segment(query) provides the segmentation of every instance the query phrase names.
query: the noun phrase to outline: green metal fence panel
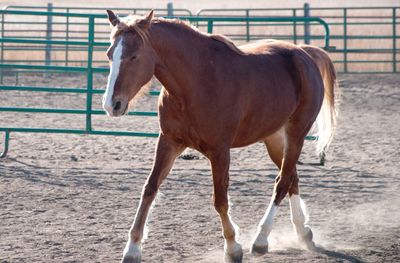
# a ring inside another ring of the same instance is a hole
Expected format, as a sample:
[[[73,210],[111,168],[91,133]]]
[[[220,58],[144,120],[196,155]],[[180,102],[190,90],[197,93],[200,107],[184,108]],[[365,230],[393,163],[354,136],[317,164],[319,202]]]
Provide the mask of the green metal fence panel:
[[[395,73],[399,72],[399,49],[398,49],[400,38],[398,30],[400,11],[400,7],[361,7],[313,8],[312,5],[309,9],[310,15],[319,17],[326,21],[330,26],[331,32],[331,45],[337,48],[330,50],[336,66],[339,72],[350,73]],[[263,24],[254,24],[252,23],[240,26],[243,30],[240,34],[234,33],[230,33],[237,29],[232,27],[232,31],[227,30],[225,33],[229,36],[239,41],[255,40],[262,38],[273,38],[291,41],[295,43],[304,42],[308,36],[298,33],[304,31],[305,23],[293,22],[292,28],[284,24],[274,24],[276,30],[270,30],[269,26],[267,30],[261,29]],[[267,8],[263,9],[203,9],[197,12],[197,16],[226,16],[226,15],[238,17],[254,16],[285,16],[290,14],[294,16],[305,16],[306,13],[304,8]],[[311,34],[310,36],[311,44],[319,44],[321,39],[320,31],[311,27]]]
[[[24,38],[28,35],[32,38],[40,38],[40,36],[36,36],[32,33],[39,33],[45,30],[53,34],[52,39],[69,40],[81,40],[80,35],[88,33],[87,21],[76,21],[73,16],[65,16],[63,20],[54,21],[50,24],[46,21],[30,21],[26,23],[42,26],[37,30],[19,29],[6,30],[8,26],[24,23],[23,21],[16,22],[14,21],[7,21],[1,14],[1,37],[4,37],[11,33],[15,36],[15,32],[19,33],[19,37]],[[95,8],[75,7],[53,6],[51,7],[54,12],[73,13],[101,13],[105,11],[105,8],[93,7]],[[47,64],[55,63],[67,65],[70,64],[82,63],[82,61],[72,61],[70,58],[71,54],[77,51],[82,51],[82,48],[77,47],[71,50],[68,44],[61,49],[64,51],[64,59],[56,61],[50,57],[48,59],[51,61],[46,61]],[[48,6],[23,6],[12,5],[3,7],[3,10],[34,11],[49,11]],[[148,8],[115,8],[114,10],[123,15],[132,14],[143,14],[151,9]],[[97,40],[108,40],[108,23],[104,21],[101,23],[103,27],[102,29],[96,29],[95,35]],[[178,16],[192,16],[191,10],[178,8],[173,10],[173,13]],[[156,15],[165,16],[169,14],[169,9],[159,8],[153,10],[158,14]],[[13,47],[8,47],[1,44],[0,60],[3,61],[4,55],[4,51],[13,50]],[[85,26],[85,27],[77,30],[73,28],[80,25]],[[47,47],[42,47],[37,50],[45,50]],[[55,27],[49,30],[49,25]],[[34,49],[38,47],[30,47]],[[56,49],[52,49],[53,53]],[[40,60],[35,62],[41,62]]]
[[[24,15],[48,17],[49,16],[58,17],[81,18],[88,21],[82,25],[87,26],[87,34],[86,39],[76,40],[64,40],[32,39],[9,37],[1,37],[0,42],[2,45],[6,43],[29,44],[37,44],[71,46],[83,46],[87,54],[87,60],[84,66],[54,65],[43,65],[8,63],[4,63],[0,64],[0,70],[8,69],[21,70],[39,70],[47,72],[51,71],[60,72],[80,72],[86,74],[86,88],[57,88],[45,87],[0,85],[0,91],[52,92],[57,93],[73,93],[86,94],[86,106],[84,110],[70,109],[6,107],[0,107],[0,112],[52,113],[65,114],[81,114],[85,115],[85,129],[64,129],[42,128],[32,128],[0,127],[0,131],[5,132],[5,138],[4,149],[0,157],[4,157],[8,151],[10,134],[12,132],[53,133],[89,134],[102,135],[136,136],[151,137],[156,137],[158,133],[134,132],[129,132],[106,130],[97,130],[92,127],[92,116],[105,114],[103,110],[92,110],[92,98],[93,94],[102,94],[105,90],[93,89],[93,74],[96,72],[108,73],[108,69],[103,67],[97,67],[93,65],[93,53],[96,48],[108,46],[108,42],[95,41],[95,33],[96,19],[104,19],[107,17],[103,14],[88,14],[65,12],[26,11],[14,10],[0,10],[0,14],[4,19],[4,15],[10,16],[11,15],[20,16]],[[243,18],[233,17],[177,17],[195,23],[207,23],[209,33],[213,33],[213,25],[224,23],[229,23],[242,22],[246,23],[261,22],[303,22],[318,23],[325,30],[324,41],[324,47],[329,48],[329,26],[325,21],[317,17],[247,17]],[[147,116],[157,116],[157,112],[131,112],[130,115]],[[159,95],[159,91],[151,91],[150,95],[156,96]],[[306,138],[315,141],[316,137],[310,136]]]
[[[394,73],[399,72],[399,48],[399,38],[398,28],[400,12],[400,7],[314,8],[310,6],[309,11],[311,16],[316,16],[325,20],[331,26],[331,46],[336,46],[335,50],[330,51],[339,72],[352,73]],[[223,30],[224,34],[238,42],[255,40],[263,38],[273,38],[291,41],[295,43],[304,42],[307,37],[303,32],[305,22],[294,21],[290,23],[284,22],[260,22],[242,21],[236,22],[213,24],[213,31]],[[241,17],[240,18],[252,17],[289,16],[304,17],[305,13],[304,8],[266,8],[264,9],[202,9],[195,16]],[[76,17],[67,16],[60,20],[53,21],[52,40],[66,40],[81,41],[87,38],[87,20],[83,21]],[[53,45],[52,53],[63,53],[63,58],[51,58],[51,64],[62,65],[75,65],[85,63],[86,60],[74,59],[74,54],[83,51],[83,47],[66,45],[62,47]],[[108,37],[108,26],[106,22],[96,23],[95,32],[95,41],[106,41]],[[53,10],[69,13],[90,12],[104,12],[103,8],[87,8],[59,7],[53,6]],[[312,44],[323,45],[323,31],[311,24],[311,33],[309,37]],[[1,14],[1,35],[9,37],[10,31],[17,22],[9,20]],[[17,52],[19,47],[1,43],[0,60],[6,63],[13,61],[4,60],[4,50]],[[34,10],[47,11],[47,6],[38,7],[26,6],[9,6],[5,9],[14,10]],[[31,38],[40,38],[39,34],[33,35],[35,30],[18,29],[19,35],[14,38],[26,38],[25,34],[32,34]],[[122,15],[130,13],[144,14],[148,9],[117,9]],[[173,9],[174,15],[181,16],[193,16],[189,10],[181,9]],[[39,31],[46,30],[47,21],[35,21]],[[98,52],[95,52],[93,61],[94,65],[103,65],[106,61],[98,59]],[[168,15],[168,9],[156,9],[156,15]],[[195,22],[198,26],[206,31],[208,26],[205,22]],[[30,47],[44,50],[45,46],[31,46]],[[229,27],[233,30],[225,30]]]

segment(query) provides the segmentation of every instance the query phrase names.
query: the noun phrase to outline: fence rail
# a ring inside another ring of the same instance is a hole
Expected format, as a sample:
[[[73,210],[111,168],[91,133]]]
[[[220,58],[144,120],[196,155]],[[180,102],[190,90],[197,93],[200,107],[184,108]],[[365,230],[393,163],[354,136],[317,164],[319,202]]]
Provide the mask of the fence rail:
[[[223,16],[227,15],[236,17],[279,16],[285,15],[302,16],[310,15],[319,17],[326,21],[330,26],[331,32],[331,45],[337,48],[331,51],[335,65],[339,72],[348,73],[396,73],[400,71],[399,64],[400,29],[399,25],[400,21],[400,7],[357,7],[335,8],[313,8],[306,5],[302,8],[230,9],[204,9],[200,10],[195,14],[198,16]],[[300,41],[307,42],[308,39],[311,44],[316,43],[321,37],[319,32],[312,29],[310,34],[311,38],[304,33],[303,25],[294,24],[292,30],[285,30],[286,34],[252,34],[251,29],[259,25],[246,25],[245,35],[234,36],[248,40],[252,40],[262,38],[276,38],[290,40],[296,43]],[[275,25],[278,27],[282,28],[282,25]]]
[[[287,40],[296,43],[304,42],[322,46],[325,32],[316,24],[310,24],[306,21],[294,21],[290,23],[279,21],[256,21],[244,20],[249,17],[277,17],[284,16],[301,17],[310,16],[319,17],[330,25],[331,46],[336,46],[335,50],[330,50],[336,67],[339,72],[350,73],[396,73],[400,71],[399,51],[400,41],[400,7],[315,8],[305,6],[304,8],[254,9],[203,9],[194,14],[186,9],[156,9],[156,14],[162,16],[170,14],[177,16],[238,18],[243,20],[226,23],[222,22],[213,24],[213,30],[224,34],[231,38],[238,43],[265,38],[273,38]],[[15,62],[22,60],[39,63],[43,62],[43,58],[20,58],[17,53],[27,47],[41,51],[51,53],[50,62],[44,61],[48,64],[67,65],[85,64],[86,58],[80,59],[79,53],[83,51],[83,47],[75,45],[33,45],[21,47],[14,43],[2,43],[0,59],[3,63]],[[50,35],[52,40],[82,41],[88,38],[87,21],[78,16],[64,16],[53,20]],[[16,28],[16,25],[24,22],[11,20],[8,15],[1,14],[1,37],[24,38],[28,35],[30,39],[46,39],[46,35],[40,35],[40,32],[48,32],[48,22],[44,19],[37,21],[25,21],[36,28],[28,30]],[[106,41],[110,35],[107,20],[98,20],[95,29],[95,41]],[[52,10],[67,13],[73,13],[104,12],[103,8],[88,8],[56,7],[52,6]],[[49,10],[48,6],[37,7],[15,6],[9,6],[5,9],[17,11],[32,9],[44,11]],[[115,9],[123,15],[130,13],[142,14],[149,9],[126,9]],[[107,65],[106,61],[95,51],[93,65]],[[204,21],[198,21],[194,22],[200,29],[207,30],[208,24]],[[103,51],[105,47],[96,47],[96,51]]]

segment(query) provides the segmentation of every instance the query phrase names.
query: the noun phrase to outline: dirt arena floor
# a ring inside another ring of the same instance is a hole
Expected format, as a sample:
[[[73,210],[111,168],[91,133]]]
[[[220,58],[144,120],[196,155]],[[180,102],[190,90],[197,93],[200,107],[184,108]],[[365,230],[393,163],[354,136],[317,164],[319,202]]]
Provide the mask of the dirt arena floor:
[[[231,211],[232,217],[240,228],[240,241],[244,248],[244,262],[400,262],[400,75],[339,75],[342,92],[338,130],[327,154],[326,166],[298,165],[302,196],[307,205],[318,251],[312,252],[304,250],[298,245],[290,222],[288,201],[282,202],[270,240],[270,253],[255,258],[247,252],[258,223],[267,208],[277,170],[269,159],[262,144],[256,144],[246,148],[232,150],[230,198],[233,205]],[[0,160],[0,262],[118,262],[137,206],[142,186],[151,168],[156,140],[152,138],[50,134],[11,133],[9,156]],[[211,203],[212,182],[208,161],[202,157],[190,161],[178,159],[171,174],[163,185],[149,220],[149,233],[143,249],[143,262],[222,262],[223,241],[219,219]],[[85,108],[85,97],[81,95],[56,95],[47,93],[6,92],[0,91],[0,106],[75,108]],[[0,112],[0,127],[61,127],[84,128],[84,116]],[[157,131],[156,118],[130,116],[119,119],[95,116],[93,121],[95,129],[104,129],[140,131]],[[45,78],[34,76],[20,76],[20,84],[32,86],[58,86],[85,87],[84,78],[52,76]],[[307,142],[301,159],[306,162],[315,162],[313,143]],[[156,99],[144,96],[138,103],[137,109],[155,109]],[[96,76],[96,85],[105,87],[106,76]],[[94,96],[95,107],[99,107],[101,96]],[[14,78],[10,77],[6,81],[13,82]]]

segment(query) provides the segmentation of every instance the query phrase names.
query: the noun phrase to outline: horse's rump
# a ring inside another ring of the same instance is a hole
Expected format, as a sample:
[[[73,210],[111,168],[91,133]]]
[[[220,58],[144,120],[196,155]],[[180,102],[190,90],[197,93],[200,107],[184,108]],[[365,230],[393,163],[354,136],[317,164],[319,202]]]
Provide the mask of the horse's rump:
[[[241,76],[241,72],[235,76],[239,83],[242,83],[240,90],[240,94],[245,97],[251,98],[249,109],[245,118],[246,123],[240,124],[240,128],[235,139],[234,147],[246,145],[265,138],[280,129],[289,121],[295,119],[294,116],[302,116],[301,119],[308,118],[304,122],[304,127],[309,127],[314,121],[318,114],[322,103],[323,91],[323,84],[319,71],[312,58],[301,48],[291,43],[278,41],[261,41],[238,47],[243,51],[244,70],[248,75]],[[249,79],[248,85],[242,80]],[[252,69],[249,73],[248,68]]]
[[[323,82],[324,90],[324,97],[322,106],[316,121],[318,141],[317,152],[321,153],[324,149],[328,147],[332,139],[334,129],[336,125],[336,121],[337,111],[335,107],[335,95],[338,91],[337,78],[334,66],[328,54],[320,48],[304,44],[298,45],[278,40],[271,39],[267,39],[243,45],[239,47],[243,52],[253,54],[272,54],[277,53],[287,58],[289,62],[289,71],[292,78],[299,88],[306,85],[308,81],[304,79],[307,74],[305,71],[314,71],[310,68],[315,67],[309,62],[312,60],[317,67]],[[312,59],[305,58],[305,53],[306,55]]]

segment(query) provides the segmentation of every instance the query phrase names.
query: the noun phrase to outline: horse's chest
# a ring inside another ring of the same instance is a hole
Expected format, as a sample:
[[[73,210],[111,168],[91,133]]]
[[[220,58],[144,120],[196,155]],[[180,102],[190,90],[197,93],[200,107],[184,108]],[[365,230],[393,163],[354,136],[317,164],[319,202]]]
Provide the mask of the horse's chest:
[[[160,124],[160,128],[163,133],[169,137],[188,146],[194,146],[200,144],[200,137],[194,123],[190,113],[189,114],[188,109],[183,101],[179,99],[167,98],[163,98],[159,106]]]

